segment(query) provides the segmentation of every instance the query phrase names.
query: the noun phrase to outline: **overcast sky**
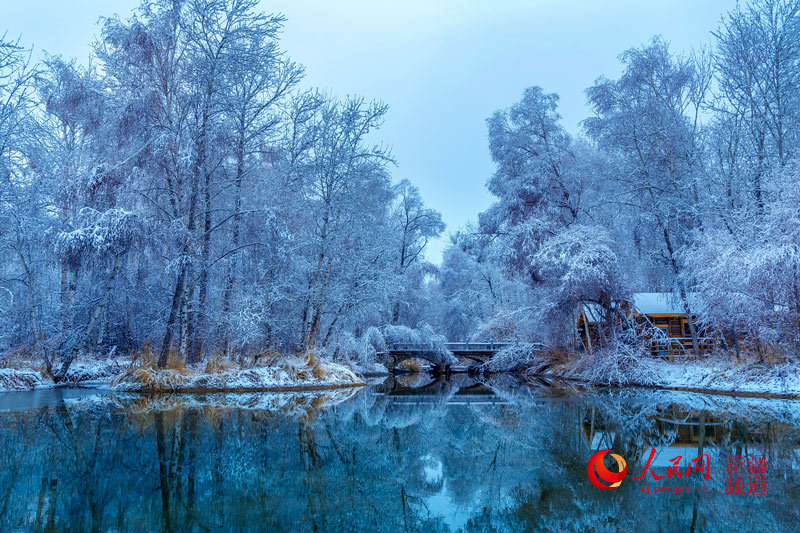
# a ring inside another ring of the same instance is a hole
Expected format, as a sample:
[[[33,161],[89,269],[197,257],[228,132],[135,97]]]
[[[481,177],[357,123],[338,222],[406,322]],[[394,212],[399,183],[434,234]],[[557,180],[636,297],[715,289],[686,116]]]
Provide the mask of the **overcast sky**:
[[[495,110],[514,104],[526,86],[538,85],[561,96],[560,110],[568,131],[579,133],[579,122],[588,116],[584,90],[600,75],[615,77],[621,71],[616,57],[625,49],[645,43],[655,34],[661,34],[679,53],[707,45],[723,13],[735,6],[735,0],[603,0],[560,1],[376,0],[281,0],[261,2],[265,11],[284,13],[288,19],[282,41],[283,49],[308,69],[304,85],[318,87],[337,95],[359,95],[389,104],[389,115],[377,138],[390,147],[399,165],[393,170],[394,179],[408,178],[419,187],[427,204],[441,211],[450,233],[473,219],[493,201],[484,186],[493,169],[487,147],[485,119]],[[3,2],[0,29],[41,51],[73,57],[85,63],[89,55],[89,44],[98,33],[97,18],[117,13],[127,16],[138,1],[60,0]],[[448,241],[446,235],[428,249],[428,257],[437,264]]]

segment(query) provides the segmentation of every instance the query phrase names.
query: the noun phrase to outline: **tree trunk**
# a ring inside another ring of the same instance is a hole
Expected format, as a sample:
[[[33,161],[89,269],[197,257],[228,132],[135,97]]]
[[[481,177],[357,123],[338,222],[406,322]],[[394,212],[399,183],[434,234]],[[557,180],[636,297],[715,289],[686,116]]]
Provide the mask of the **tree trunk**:
[[[689,326],[693,349],[695,354],[700,354],[701,352],[697,333],[688,299],[688,295],[684,284],[680,277],[680,273],[670,235],[666,225],[662,225],[663,233],[669,256],[671,265],[675,274],[680,296],[682,300],[685,315]]]
[[[86,342],[91,336],[94,330],[97,326],[110,298],[110,295],[114,287],[116,279],[121,263],[121,256],[114,256],[110,274],[106,284],[100,304],[95,309],[86,328],[77,342],[74,343],[70,352],[63,361],[60,370],[53,376],[54,382],[59,382],[65,379],[68,368]]]
[[[314,275],[310,287],[310,291],[304,315],[302,338],[304,349],[308,349],[313,345],[314,341],[313,336],[314,325],[318,318],[317,312],[321,307],[319,303],[321,296],[318,296],[318,292],[322,292],[322,288],[320,287],[323,267],[326,257],[327,225],[329,220],[327,210],[323,218],[323,224],[320,237],[321,239],[320,249]]]
[[[202,177],[203,185],[203,219],[200,258],[199,264],[200,274],[198,281],[198,304],[196,308],[192,307],[193,312],[188,314],[190,321],[188,331],[188,351],[185,356],[188,363],[197,362],[200,358],[200,344],[195,335],[205,333],[205,307],[207,294],[211,228],[211,195],[210,191],[211,173],[207,167],[208,151],[208,125],[210,114],[210,108],[213,91],[214,69],[213,65],[207,84],[201,119],[200,130],[196,145],[196,157],[194,173],[195,183],[199,183]],[[189,290],[192,297],[194,292]]]
[[[181,306],[182,311],[180,349],[180,356],[182,360],[191,363],[194,356],[192,354],[195,349],[195,328],[197,313],[195,306],[194,295],[194,286],[187,282],[191,278],[191,274],[186,280],[188,285],[183,292],[184,299]]]
[[[29,315],[33,332],[33,341],[32,352],[34,355],[40,350],[40,339],[41,335],[36,310],[37,307],[35,295],[34,280],[32,272],[22,253],[17,252],[25,275],[25,280],[27,288],[27,292],[29,311]],[[48,374],[52,375],[52,364],[46,350],[42,346],[42,357]]]
[[[173,329],[176,321],[181,310],[181,306],[187,267],[184,265],[179,273],[174,292],[166,329],[157,363],[158,368],[165,368],[167,365],[169,352],[173,334]]]
[[[240,135],[237,148],[237,165],[235,183],[234,212],[232,236],[232,249],[237,250],[239,246],[241,219],[240,221],[241,203],[242,182],[244,175],[244,140],[243,135]],[[234,252],[226,269],[226,283],[223,291],[221,307],[223,321],[227,319],[230,313],[230,303],[235,283],[237,267],[237,256],[238,252]],[[229,340],[226,335],[223,351],[228,352]]]

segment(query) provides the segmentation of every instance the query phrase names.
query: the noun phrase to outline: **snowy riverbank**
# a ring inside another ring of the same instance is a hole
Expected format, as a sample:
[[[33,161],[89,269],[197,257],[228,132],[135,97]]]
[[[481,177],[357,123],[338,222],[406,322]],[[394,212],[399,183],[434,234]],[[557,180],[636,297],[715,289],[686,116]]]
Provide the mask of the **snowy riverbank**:
[[[0,392],[26,390],[31,390],[39,388],[46,388],[53,387],[54,383],[51,379],[44,376],[39,371],[26,368],[0,368]]]
[[[800,397],[800,371],[796,364],[767,364],[751,362],[736,362],[731,359],[704,359],[682,362],[671,362],[660,360],[651,360],[644,363],[650,367],[653,381],[652,385],[659,387],[748,394],[767,394]]]
[[[157,369],[150,366],[134,367],[112,381],[112,388],[121,391],[150,392],[242,392],[308,390],[361,386],[366,384],[356,373],[342,365],[325,360],[309,363],[307,359],[298,357],[285,357],[268,366],[257,366],[246,368],[231,366],[218,368],[213,371],[202,371],[190,368],[178,370],[172,369]]]
[[[627,386],[694,391],[748,396],[753,395],[776,396],[791,398],[800,398],[800,369],[795,365],[787,363],[781,364],[767,364],[750,361],[737,361],[732,358],[710,358],[676,361],[669,361],[658,359],[646,359],[638,361],[635,369],[620,369],[626,376],[626,384],[593,381],[593,385],[604,385],[623,388]],[[590,381],[580,374],[565,368],[554,367],[545,375],[552,377],[580,381]]]
[[[242,367],[232,364],[205,365],[175,369],[157,369],[148,364],[131,366],[131,360],[122,358],[94,360],[77,359],[72,365],[62,386],[77,386],[109,382],[114,390],[133,392],[236,392],[320,390],[364,386],[366,377],[387,375],[380,365],[350,367],[322,359],[310,363],[307,358],[293,356],[282,358],[262,366]],[[800,370],[793,364],[770,364],[736,361],[731,358],[717,357],[673,362],[657,359],[638,360],[634,368],[624,367],[619,370],[626,376],[622,383],[587,378],[591,373],[581,367],[553,366],[544,376],[619,388],[642,387],[707,392],[745,396],[758,395],[800,398]],[[0,391],[44,389],[57,386],[42,371],[29,365],[17,364],[7,368],[0,368]]]
[[[244,392],[290,390],[314,390],[361,386],[366,382],[354,370],[330,361],[322,360],[311,363],[304,357],[285,357],[264,366],[241,367],[231,364],[204,365],[196,367],[157,369],[149,364],[132,364],[129,359],[76,360],[70,367],[66,380],[58,386],[78,386],[109,382],[114,390],[137,392]],[[23,362],[0,369],[0,392],[52,388],[57,385],[43,371]]]
[[[108,382],[120,375],[131,365],[130,359],[122,358],[88,359],[78,358],[71,364],[62,386],[88,385],[95,383]],[[30,390],[51,388],[55,387],[55,383],[43,370],[40,365],[35,365],[28,361],[23,360],[7,362],[8,366],[0,369],[0,391]]]

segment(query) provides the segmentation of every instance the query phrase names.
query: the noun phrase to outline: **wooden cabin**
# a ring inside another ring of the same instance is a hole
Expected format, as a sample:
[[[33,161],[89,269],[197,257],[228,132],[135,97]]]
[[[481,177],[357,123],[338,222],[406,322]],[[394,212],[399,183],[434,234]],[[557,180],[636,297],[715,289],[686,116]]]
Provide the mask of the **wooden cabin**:
[[[650,336],[651,351],[654,356],[669,357],[691,354],[693,348],[689,325],[681,300],[670,293],[634,293],[631,300],[617,303],[623,311],[621,315],[629,321],[628,327],[635,327],[641,331],[652,330],[653,325],[658,334]],[[588,349],[599,344],[599,328],[602,308],[595,304],[583,305],[579,313],[577,327],[584,349]],[[700,328],[696,325],[701,353],[713,349],[713,339],[704,335]],[[697,308],[697,294],[690,294],[688,298],[691,308]]]

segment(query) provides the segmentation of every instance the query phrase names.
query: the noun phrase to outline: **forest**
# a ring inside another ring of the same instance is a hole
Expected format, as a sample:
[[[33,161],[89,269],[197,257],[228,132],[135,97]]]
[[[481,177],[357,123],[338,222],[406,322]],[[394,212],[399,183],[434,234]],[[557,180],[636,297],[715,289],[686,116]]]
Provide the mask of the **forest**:
[[[206,364],[217,359],[268,361],[299,354],[346,364],[371,364],[387,340],[498,340],[574,354],[578,349],[576,315],[588,305],[599,310],[602,344],[586,365],[614,353],[639,358],[641,338],[620,326],[620,304],[637,292],[670,292],[685,310],[694,344],[701,329],[708,335],[746,339],[748,351],[784,362],[797,357],[800,335],[800,0],[753,0],[726,13],[704,47],[687,54],[672,53],[666,36],[621,51],[619,78],[600,77],[584,92],[592,111],[575,136],[561,123],[557,95],[535,85],[520,89],[521,98],[487,117],[487,143],[495,169],[485,184],[496,201],[470,225],[452,229],[441,266],[427,261],[426,245],[447,229],[435,207],[426,205],[411,176],[397,176],[392,152],[380,142],[380,126],[390,110],[382,102],[300,88],[305,69],[280,45],[284,16],[264,13],[256,0],[151,0],[129,16],[102,18],[89,66],[55,55],[36,61],[25,36],[13,37],[13,28],[0,39],[0,361],[23,357],[42,365],[55,382],[63,381],[76,357],[146,354],[155,366]],[[503,354],[506,368],[531,359],[531,350],[520,349]],[[529,72],[535,84],[535,57]]]

